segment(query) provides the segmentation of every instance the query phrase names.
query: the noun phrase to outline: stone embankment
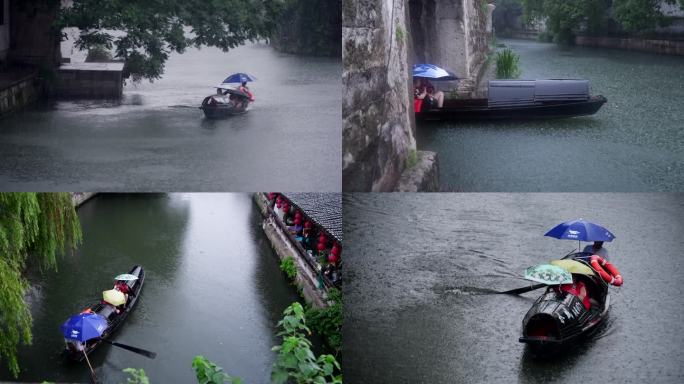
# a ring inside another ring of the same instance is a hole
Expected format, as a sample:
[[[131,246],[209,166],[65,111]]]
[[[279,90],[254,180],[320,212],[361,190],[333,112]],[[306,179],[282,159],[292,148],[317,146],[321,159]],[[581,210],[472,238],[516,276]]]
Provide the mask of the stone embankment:
[[[35,72],[26,72],[22,73],[8,73],[0,74],[0,117],[22,108],[38,100],[42,93],[42,83],[36,76]]]
[[[97,194],[96,192],[72,192],[71,194],[74,205],[77,208],[83,204],[88,200]]]
[[[302,295],[307,302],[315,307],[322,308],[328,306],[327,299],[327,290],[318,288],[318,278],[312,270],[295,245],[279,223],[277,217],[270,208],[268,201],[263,193],[254,193],[253,199],[260,211],[264,220],[262,224],[262,228],[276,254],[281,261],[289,257],[293,258],[297,270],[297,274],[294,283],[300,290]]]
[[[577,36],[575,39],[575,45],[585,46],[628,50],[673,55],[684,55],[684,40],[663,40],[653,39],[631,38],[598,37],[584,36]]]

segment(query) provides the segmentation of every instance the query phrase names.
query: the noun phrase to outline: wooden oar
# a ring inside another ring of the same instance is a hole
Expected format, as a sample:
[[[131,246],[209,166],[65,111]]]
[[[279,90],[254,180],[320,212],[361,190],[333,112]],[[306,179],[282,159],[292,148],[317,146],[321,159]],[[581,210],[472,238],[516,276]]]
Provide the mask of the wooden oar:
[[[147,357],[151,359],[155,358],[157,354],[155,352],[149,351],[135,347],[123,344],[110,341],[106,339],[99,339],[111,345],[119,347],[123,349],[129,350],[129,351],[140,354]]]
[[[86,360],[91,372],[93,383],[98,383],[98,381],[94,371],[90,362],[89,361],[86,350],[85,344],[84,342],[84,347],[83,352]]]
[[[531,285],[531,286],[514,289],[506,291],[498,292],[495,293],[499,294],[510,294],[515,295],[527,292],[541,288],[547,285],[545,284],[537,284],[535,285]]]

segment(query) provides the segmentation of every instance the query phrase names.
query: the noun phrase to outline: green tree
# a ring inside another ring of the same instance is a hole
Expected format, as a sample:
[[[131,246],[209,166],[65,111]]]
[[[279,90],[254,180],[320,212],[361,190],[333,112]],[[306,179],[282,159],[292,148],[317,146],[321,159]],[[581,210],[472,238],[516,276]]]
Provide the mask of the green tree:
[[[520,0],[496,0],[496,6],[492,15],[492,22],[496,32],[497,36],[508,36],[512,30],[516,29],[517,20],[523,13],[523,8]]]
[[[74,0],[72,7],[62,9],[59,27],[77,27],[81,31],[75,45],[81,50],[100,45],[113,50],[116,58],[124,60],[126,74],[130,74],[134,82],[145,78],[151,80],[160,78],[163,73],[165,63],[171,52],[183,53],[187,47],[215,46],[227,51],[247,42],[269,37],[276,28],[276,22],[284,4],[283,0],[82,0]]]
[[[642,32],[651,30],[657,26],[667,25],[668,19],[660,12],[663,1],[659,0],[521,0],[523,5],[525,21],[529,22],[536,19],[545,21],[548,30],[553,36],[555,41],[561,43],[571,43],[576,32],[584,28],[591,34],[600,34],[611,9],[612,16],[627,32]],[[669,0],[664,1],[669,4],[674,4],[679,1],[680,7],[684,8],[684,0]]]
[[[32,321],[29,309],[24,299],[28,283],[23,275],[28,265],[35,265],[42,271],[57,269],[57,255],[65,252],[67,248],[74,249],[81,241],[80,224],[69,193],[0,193],[0,358],[7,359],[8,366],[13,375],[18,376],[19,368],[16,353],[19,343],[30,344],[32,340],[31,327]]]
[[[584,24],[590,33],[596,33],[600,29],[601,23],[607,12],[611,4],[611,0],[522,0],[524,12],[524,16],[527,22],[537,19],[545,20],[547,29],[554,36],[554,41],[564,44],[568,44],[572,43],[574,37],[574,33]]]
[[[613,0],[613,14],[616,19],[624,29],[630,32],[639,32],[651,30],[657,26],[666,24],[667,20],[665,16],[661,13],[662,0]],[[669,0],[667,3],[674,4],[674,0]]]

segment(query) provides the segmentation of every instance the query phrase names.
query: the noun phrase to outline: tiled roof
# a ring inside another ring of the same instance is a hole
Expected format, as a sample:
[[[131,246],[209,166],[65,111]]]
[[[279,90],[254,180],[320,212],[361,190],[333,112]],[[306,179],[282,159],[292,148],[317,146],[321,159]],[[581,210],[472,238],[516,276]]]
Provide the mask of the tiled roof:
[[[282,193],[286,198],[303,211],[305,215],[327,230],[341,245],[342,241],[342,197],[340,193]]]

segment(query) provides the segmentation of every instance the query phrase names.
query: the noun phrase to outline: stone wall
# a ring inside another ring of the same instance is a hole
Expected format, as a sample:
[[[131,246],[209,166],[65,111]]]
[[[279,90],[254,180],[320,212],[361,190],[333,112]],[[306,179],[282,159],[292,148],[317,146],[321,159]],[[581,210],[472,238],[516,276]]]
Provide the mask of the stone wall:
[[[46,0],[37,2],[16,0],[10,0],[10,49],[9,58],[13,65],[34,66],[57,66],[60,61],[60,32],[54,25],[58,15],[60,4],[60,0]]]
[[[8,82],[0,82],[0,117],[1,117],[30,104],[37,100],[42,94],[41,82],[37,80],[35,74],[30,74],[12,80]]]
[[[604,48],[610,48],[648,52],[661,54],[678,55],[684,55],[684,41],[680,40],[658,40],[635,38],[592,37],[588,36],[577,36],[575,39],[575,44],[583,46],[599,47]]]
[[[410,93],[411,64],[408,60],[409,44],[408,9],[406,0],[345,0],[342,9],[343,71],[342,77],[343,85],[343,186],[345,191],[390,191],[396,188],[400,177],[405,168],[409,153],[416,148],[414,123]]]
[[[113,63],[72,63],[62,65],[57,72],[57,78],[50,88],[50,96],[56,96],[70,98],[82,97],[85,98],[121,98],[123,90],[123,63],[111,62]]]

